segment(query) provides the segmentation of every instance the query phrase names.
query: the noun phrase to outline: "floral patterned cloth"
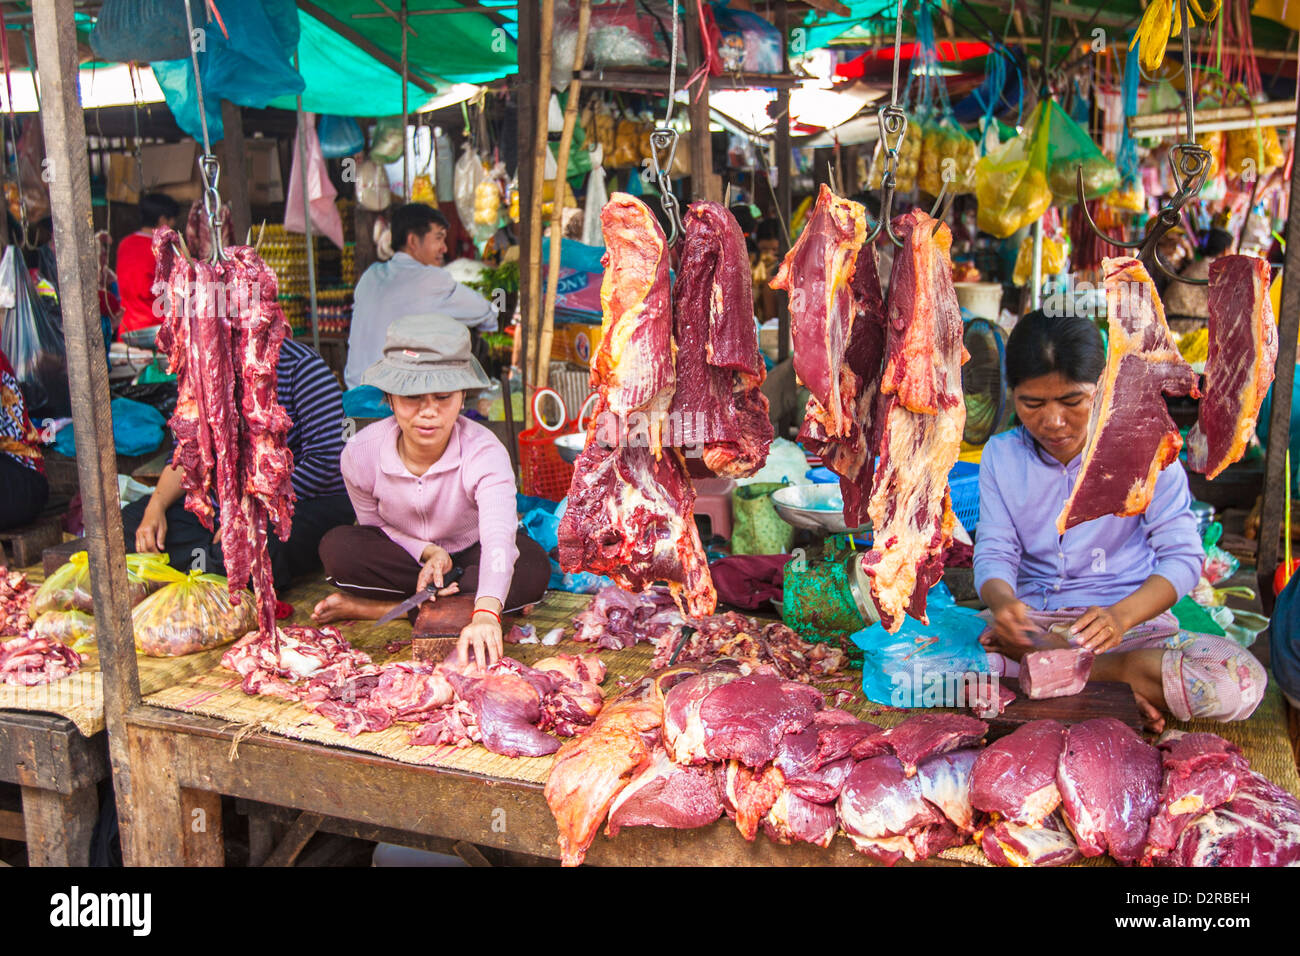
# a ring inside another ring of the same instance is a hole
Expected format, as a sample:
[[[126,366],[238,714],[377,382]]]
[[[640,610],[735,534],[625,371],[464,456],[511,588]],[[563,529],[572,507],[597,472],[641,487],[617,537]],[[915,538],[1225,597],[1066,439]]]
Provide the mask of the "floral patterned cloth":
[[[6,356],[0,351],[0,454],[8,455],[27,467],[44,475],[44,464],[38,433],[29,419],[24,400],[17,378]]]

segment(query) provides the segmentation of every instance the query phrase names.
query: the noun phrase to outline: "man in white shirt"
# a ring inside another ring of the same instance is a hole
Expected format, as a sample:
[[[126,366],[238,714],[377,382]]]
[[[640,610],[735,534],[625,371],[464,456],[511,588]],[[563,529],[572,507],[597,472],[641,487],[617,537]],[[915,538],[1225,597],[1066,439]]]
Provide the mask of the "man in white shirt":
[[[348,389],[360,385],[363,372],[381,357],[388,326],[397,318],[414,314],[439,313],[456,319],[470,328],[485,332],[498,331],[497,313],[490,303],[476,292],[456,282],[442,266],[446,248],[447,221],[440,211],[419,202],[400,206],[392,216],[391,232],[393,248],[397,251],[390,261],[371,264],[356,285],[344,377]]]

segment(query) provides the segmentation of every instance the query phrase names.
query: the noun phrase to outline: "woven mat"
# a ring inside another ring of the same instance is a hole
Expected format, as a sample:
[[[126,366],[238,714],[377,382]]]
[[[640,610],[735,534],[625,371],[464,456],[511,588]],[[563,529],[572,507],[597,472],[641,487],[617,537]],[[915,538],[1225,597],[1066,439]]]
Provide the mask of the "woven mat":
[[[495,755],[476,745],[466,748],[412,746],[406,741],[411,724],[398,724],[384,731],[348,737],[298,703],[244,695],[236,676],[213,663],[205,669],[146,696],[147,704],[215,717],[255,732],[267,732],[388,757],[402,762],[462,770],[500,778],[544,784],[553,758],[512,758]],[[1285,703],[1278,688],[1271,684],[1263,703],[1249,720],[1225,724],[1207,721],[1169,722],[1170,727],[1214,732],[1238,744],[1254,769],[1300,798],[1300,782],[1287,729]],[[377,663],[410,658],[409,645],[389,654],[384,645],[410,636],[410,625],[401,619],[383,627],[362,623],[343,626],[342,633],[356,646],[370,653]],[[571,619],[589,602],[590,596],[551,591],[531,615],[513,620],[534,624],[540,636],[556,626],[571,631]],[[634,680],[646,671],[653,655],[652,645],[642,644],[629,650],[600,653],[609,670],[603,688],[610,698],[619,692],[619,679]],[[855,695],[843,708],[881,726],[893,726],[916,712],[880,706],[862,697],[859,676],[852,671],[852,679],[822,685],[827,692],[845,688]],[[284,596],[295,606],[294,622],[307,622],[311,607],[332,590],[323,581],[303,584]],[[509,645],[506,652],[528,664],[557,652],[588,653],[591,646],[566,639],[556,646]],[[979,847],[968,845],[941,852],[942,859],[976,865],[991,865]],[[1107,865],[1107,858],[1094,858],[1078,865]]]
[[[16,710],[57,714],[70,719],[83,735],[91,736],[104,729],[103,686],[97,651],[93,649],[84,654],[86,661],[76,673],[54,683],[30,687],[0,684],[0,710]],[[137,656],[141,694],[150,695],[218,666],[223,649],[218,649],[177,658],[155,658]],[[44,579],[42,568],[38,565],[24,570],[30,582],[40,584]]]

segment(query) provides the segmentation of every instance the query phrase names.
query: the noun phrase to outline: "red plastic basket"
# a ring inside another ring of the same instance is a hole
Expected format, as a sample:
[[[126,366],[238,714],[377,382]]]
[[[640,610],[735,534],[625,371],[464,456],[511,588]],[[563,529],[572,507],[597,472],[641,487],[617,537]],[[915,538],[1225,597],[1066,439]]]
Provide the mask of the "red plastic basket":
[[[567,419],[567,410],[561,397],[553,389],[542,389],[537,392],[533,402],[534,420],[540,423],[521,432],[518,439],[522,494],[554,501],[562,499],[567,495],[575,466],[564,460],[555,445],[556,437],[578,431],[581,418]],[[548,427],[540,413],[539,402],[546,396],[554,397],[561,413],[559,425]]]

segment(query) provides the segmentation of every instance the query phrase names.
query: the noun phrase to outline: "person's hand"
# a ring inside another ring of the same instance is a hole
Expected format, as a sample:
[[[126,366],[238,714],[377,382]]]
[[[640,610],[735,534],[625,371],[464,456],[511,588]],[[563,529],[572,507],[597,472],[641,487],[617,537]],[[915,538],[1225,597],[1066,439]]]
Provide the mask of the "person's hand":
[[[1070,625],[1069,632],[1072,643],[1096,653],[1101,653],[1112,649],[1120,644],[1127,628],[1116,613],[1114,608],[1103,608],[1094,606],[1089,608]]]
[[[444,575],[452,569],[453,563],[451,558],[446,550],[431,543],[422,554],[423,566],[419,575],[417,585],[417,591],[423,590],[433,583],[437,588],[442,589],[444,585]]]
[[[1027,605],[1018,600],[1009,600],[992,609],[993,619],[992,630],[983,640],[986,645],[992,645],[1010,656],[1017,657],[1035,646],[1026,634],[1037,630],[1031,619]]]
[[[164,509],[154,507],[152,502],[145,509],[144,514],[135,534],[135,549],[137,553],[159,553],[165,550],[167,523]]]
[[[503,655],[503,641],[501,625],[494,615],[483,611],[475,611],[469,624],[464,627],[460,633],[457,648],[460,661],[467,662],[467,649],[472,645],[479,665],[485,667],[497,661]]]
[[[212,545],[215,546],[221,544],[223,530],[222,526],[218,525],[214,534]]]

